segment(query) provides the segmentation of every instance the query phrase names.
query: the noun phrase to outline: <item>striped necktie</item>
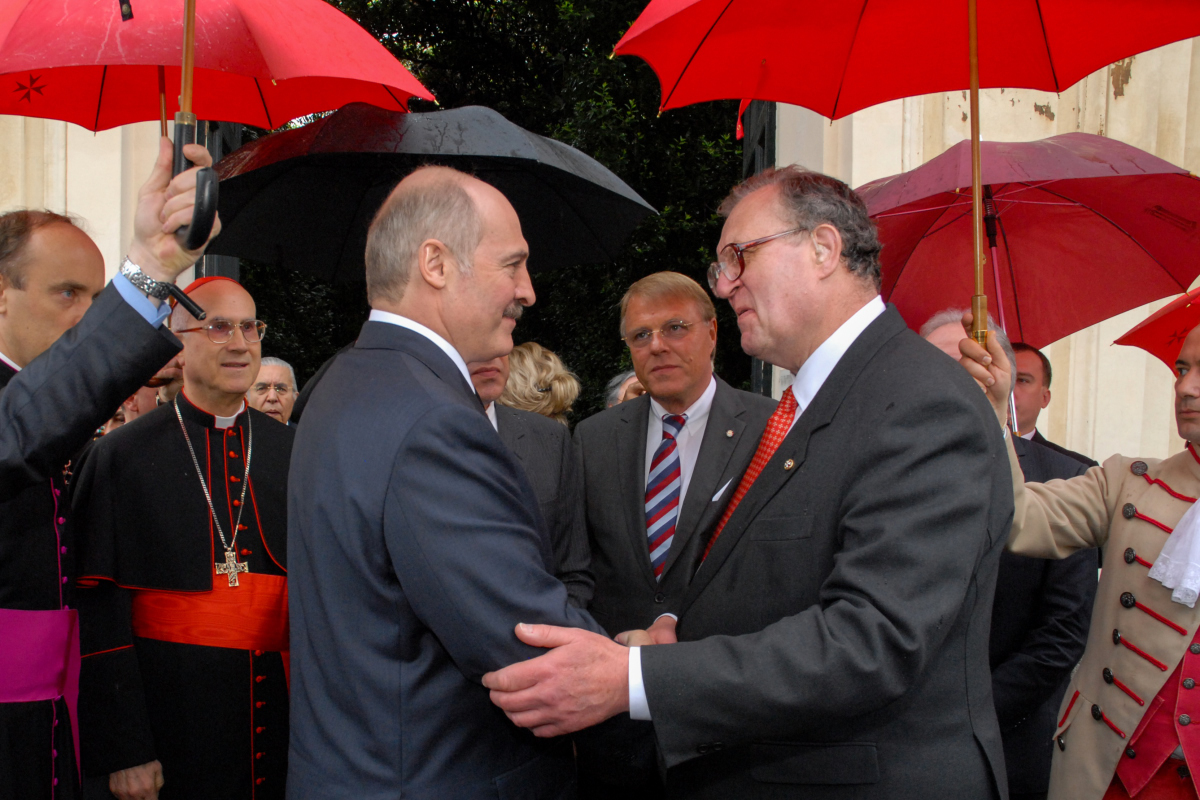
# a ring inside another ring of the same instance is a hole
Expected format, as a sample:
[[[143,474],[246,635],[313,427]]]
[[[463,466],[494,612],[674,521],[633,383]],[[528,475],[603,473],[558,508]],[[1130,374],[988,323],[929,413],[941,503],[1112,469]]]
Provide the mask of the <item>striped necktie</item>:
[[[776,409],[769,419],[756,451],[746,472],[737,487],[704,552],[702,559],[706,558],[732,514],[783,441],[792,426],[798,405],[790,385],[784,392]]]
[[[650,560],[655,577],[660,581],[675,531],[678,518],[682,481],[681,466],[676,439],[686,421],[686,415],[664,415],[662,422],[662,440],[653,457],[645,494],[645,512]]]

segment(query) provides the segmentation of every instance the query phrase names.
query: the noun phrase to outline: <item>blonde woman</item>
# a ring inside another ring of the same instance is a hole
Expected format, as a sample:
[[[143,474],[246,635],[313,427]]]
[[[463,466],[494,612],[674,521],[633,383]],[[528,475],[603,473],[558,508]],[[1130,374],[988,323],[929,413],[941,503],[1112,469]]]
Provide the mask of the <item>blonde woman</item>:
[[[534,342],[528,342],[514,347],[509,357],[509,378],[498,402],[504,405],[541,414],[566,425],[568,413],[581,390],[579,379],[568,370],[556,354]]]

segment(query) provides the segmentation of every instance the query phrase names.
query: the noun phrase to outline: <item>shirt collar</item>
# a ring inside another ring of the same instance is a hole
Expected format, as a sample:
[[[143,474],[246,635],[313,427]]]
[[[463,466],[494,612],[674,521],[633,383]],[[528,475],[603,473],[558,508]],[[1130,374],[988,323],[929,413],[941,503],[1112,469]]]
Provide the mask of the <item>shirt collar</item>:
[[[709,412],[715,395],[716,387],[715,377],[710,377],[710,382],[702,394],[683,414],[688,422],[694,425],[705,418]],[[656,418],[661,420],[665,415],[671,414],[651,396],[651,409]]]
[[[0,351],[0,361],[7,365],[12,369],[17,372],[21,372],[21,367],[20,367],[3,353]]]
[[[486,405],[485,412],[493,428],[498,431],[498,421],[495,401]]]
[[[461,372],[468,385],[474,387],[465,361],[456,349],[444,338],[429,328],[409,318],[379,309],[372,309],[369,315],[369,320],[396,325],[414,332],[428,339],[446,354]]]
[[[1027,440],[1032,441],[1033,437],[1036,435],[1037,431],[1036,427],[1027,434],[1021,435],[1020,438]]]
[[[217,416],[199,407],[188,398],[185,392],[181,390],[176,399],[184,401],[179,403],[180,411],[183,416],[192,420],[203,426],[223,430],[229,429],[235,425],[238,419],[246,410],[246,404],[243,400],[236,414],[229,417]]]
[[[848,319],[816,349],[800,368],[792,384],[792,389],[800,411],[806,409],[840,360],[861,334],[886,308],[881,298],[877,295]]]

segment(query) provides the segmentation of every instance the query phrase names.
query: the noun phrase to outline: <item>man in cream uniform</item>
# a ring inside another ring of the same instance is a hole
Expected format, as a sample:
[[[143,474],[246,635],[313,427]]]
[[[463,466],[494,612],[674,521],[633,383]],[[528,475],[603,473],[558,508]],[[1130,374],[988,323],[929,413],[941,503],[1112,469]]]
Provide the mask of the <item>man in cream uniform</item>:
[[[1200,552],[1200,508],[1183,519],[1200,493],[1200,328],[1194,328],[1184,341],[1174,368],[1178,433],[1189,443],[1184,451],[1162,461],[1115,455],[1078,478],[1041,484],[1023,482],[1015,453],[1009,445],[1016,509],[1008,548],[1017,554],[1046,558],[1064,557],[1082,548],[1103,547],[1104,563],[1085,653],[1059,710],[1049,796],[1053,800],[1116,800],[1129,797],[1196,798],[1194,770],[1200,767],[1200,614],[1194,607],[1196,586],[1176,579],[1189,563],[1188,552]],[[1007,416],[1007,393],[997,397],[991,386],[1007,386],[1012,369],[998,347],[989,346],[992,363],[985,369],[983,349],[970,340],[962,340],[963,362],[976,378],[991,383],[987,393],[1000,420]],[[1192,564],[1192,575],[1200,577],[1200,566]]]

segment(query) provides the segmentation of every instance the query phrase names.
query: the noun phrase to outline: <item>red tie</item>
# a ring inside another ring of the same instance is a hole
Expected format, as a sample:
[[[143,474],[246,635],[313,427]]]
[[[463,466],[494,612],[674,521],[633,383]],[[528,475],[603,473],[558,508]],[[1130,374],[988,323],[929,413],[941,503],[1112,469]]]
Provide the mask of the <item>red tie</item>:
[[[783,441],[793,423],[798,405],[790,385],[784,392],[778,405],[767,424],[751,463],[737,487],[704,552],[703,558],[707,557],[718,537],[739,504],[757,478]]]

